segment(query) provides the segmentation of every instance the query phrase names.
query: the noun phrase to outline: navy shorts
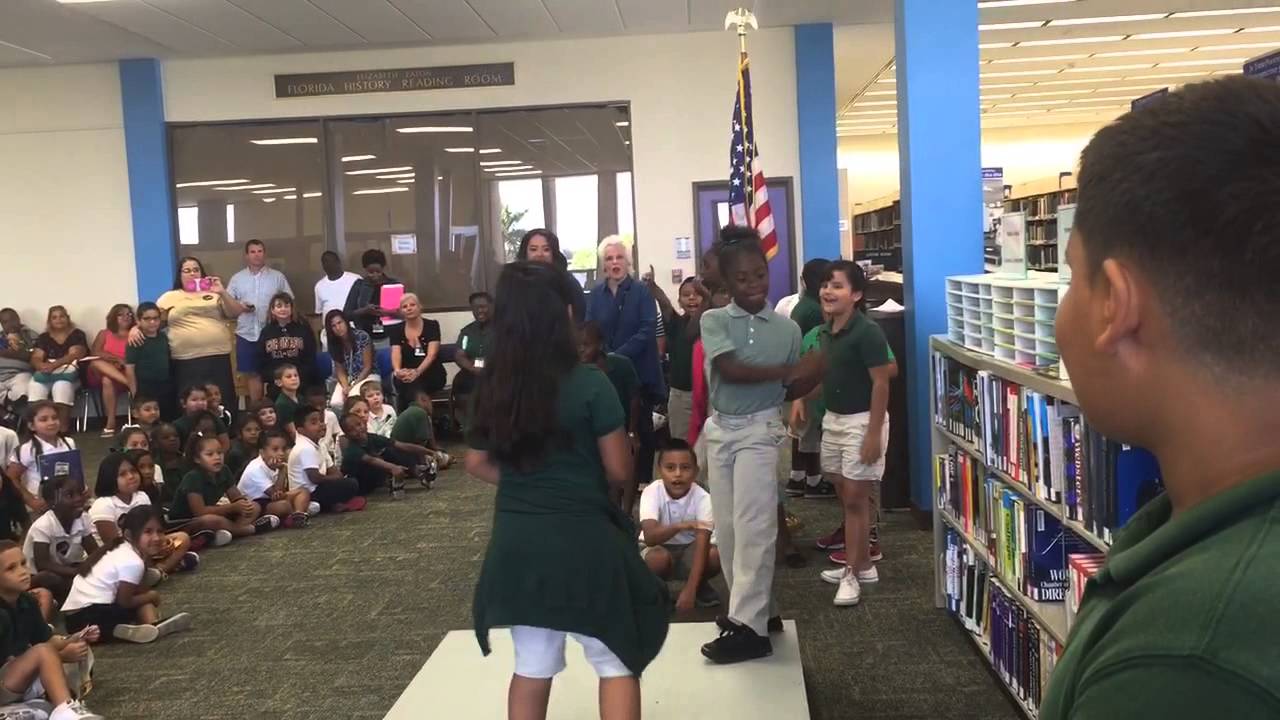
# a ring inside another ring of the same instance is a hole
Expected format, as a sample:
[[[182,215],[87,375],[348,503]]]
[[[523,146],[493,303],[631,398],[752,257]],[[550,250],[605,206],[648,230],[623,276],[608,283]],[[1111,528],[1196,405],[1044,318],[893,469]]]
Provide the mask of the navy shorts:
[[[236,334],[236,355],[237,371],[240,373],[257,373],[259,370],[259,354],[258,343],[250,341]]]

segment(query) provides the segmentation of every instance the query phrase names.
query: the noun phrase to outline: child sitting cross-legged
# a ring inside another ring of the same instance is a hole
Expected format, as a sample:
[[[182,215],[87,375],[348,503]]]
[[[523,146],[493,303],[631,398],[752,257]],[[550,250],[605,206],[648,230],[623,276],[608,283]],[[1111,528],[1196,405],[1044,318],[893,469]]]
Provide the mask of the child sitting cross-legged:
[[[312,385],[305,388],[302,393],[303,405],[321,410],[324,415],[325,432],[318,445],[321,450],[332,458],[335,464],[341,464],[341,450],[339,438],[343,435],[337,414],[329,406],[327,392],[324,387]]]
[[[153,432],[151,440],[154,468],[154,485],[159,488],[161,500],[166,506],[172,502],[174,489],[185,472],[186,460],[182,454],[182,447],[179,434],[172,424],[160,423]]]
[[[661,481],[650,483],[641,494],[639,502],[642,554],[647,565],[659,578],[684,580],[685,584],[677,598],[676,610],[686,611],[696,607],[713,607],[720,604],[720,598],[707,581],[720,573],[719,551],[712,543],[713,518],[710,494],[695,482],[698,475],[698,462],[695,452],[683,439],[673,438],[659,450],[658,461]]]
[[[224,426],[229,428],[233,423],[233,417],[231,412],[228,408],[224,406],[220,387],[217,383],[211,382],[206,382],[204,386],[206,395],[206,410],[215,416]]]
[[[117,445],[115,449],[118,452],[140,449],[150,449],[150,436],[148,432],[139,426],[126,426],[117,436]]]
[[[95,487],[96,498],[90,507],[88,514],[92,522],[95,539],[101,544],[109,544],[119,536],[119,518],[133,508],[152,504],[151,498],[141,489],[141,475],[137,467],[143,458],[150,459],[146,450],[108,454],[99,466]],[[158,554],[152,558],[155,566],[148,568],[146,585],[153,585],[174,572],[192,570],[199,566],[200,559],[197,553],[190,551],[191,539],[184,531],[167,534]]]
[[[389,438],[396,419],[396,411],[392,406],[384,402],[385,398],[380,380],[368,380],[361,387],[361,397],[367,402],[369,411],[368,420],[368,428],[371,433],[385,438]]]
[[[233,426],[231,444],[224,461],[228,467],[233,478],[239,478],[245,467],[258,453],[264,428],[258,418],[251,413],[245,413],[238,417]]]
[[[185,445],[193,434],[200,432],[200,428],[196,427],[198,421],[206,414],[213,420],[214,433],[220,441],[225,452],[230,446],[229,429],[208,407],[208,397],[203,384],[189,386],[183,389],[179,397],[182,408],[182,416],[173,423],[173,427],[178,431],[180,442]]]
[[[257,418],[263,431],[271,429],[284,429],[280,426],[277,412],[273,401],[264,398],[251,404],[248,411],[252,415]]]
[[[114,540],[100,548],[84,562],[73,583],[70,594],[62,607],[68,631],[78,632],[96,625],[102,637],[138,643],[149,643],[160,637],[191,628],[192,618],[188,613],[178,613],[161,622],[158,608],[160,597],[155,589],[144,590],[142,586],[149,559],[161,552],[165,542],[161,511],[151,504],[130,508],[118,521],[120,531]]]
[[[346,477],[319,448],[318,444],[325,432],[323,413],[314,407],[301,407],[292,420],[297,430],[296,441],[288,456],[288,477],[290,489],[304,489],[309,493],[312,501],[318,504],[323,512],[343,512],[364,510],[367,501],[359,495],[360,487],[356,480]]]
[[[92,523],[84,509],[87,495],[82,483],[66,475],[58,475],[40,484],[41,497],[50,509],[33,522],[27,533],[23,549],[29,567],[35,573],[33,584],[51,591],[59,602],[65,599],[80,565],[98,546],[92,535]]]
[[[303,488],[287,489],[287,477],[283,477],[281,471],[284,467],[287,455],[285,435],[279,430],[270,430],[263,434],[258,455],[246,465],[236,486],[244,496],[258,505],[262,516],[274,516],[280,519],[285,528],[305,528],[309,521],[308,507],[310,503],[310,493]]]
[[[148,395],[139,393],[131,398],[131,412],[133,423],[150,435],[161,421],[160,401]]]
[[[51,720],[102,720],[102,716],[92,713],[73,697],[63,664],[81,662],[89,656],[88,644],[99,640],[100,632],[96,626],[89,626],[73,636],[56,636],[43,616],[31,589],[31,574],[21,549],[14,541],[0,541],[0,604],[3,608],[0,616],[0,705],[45,699],[55,706],[47,717]]]
[[[419,385],[413,385],[408,389],[412,396],[407,407],[396,417],[390,436],[392,440],[423,446],[431,450],[438,469],[446,469],[452,461],[449,454],[440,449],[435,438],[431,412],[432,406],[431,393]]]
[[[420,445],[396,441],[374,434],[362,425],[358,416],[350,414],[343,417],[341,423],[348,443],[342,454],[342,470],[344,474],[357,480],[362,494],[366,495],[381,486],[387,486],[395,499],[403,496],[405,478],[417,477],[424,488],[430,488],[428,468],[422,465],[424,459],[433,455],[432,451]]]
[[[259,506],[240,492],[224,464],[222,447],[216,437],[193,435],[187,453],[195,467],[185,475],[176,489],[172,506],[169,512],[169,522],[191,533],[193,543],[201,547],[212,540],[217,547],[229,543],[233,537],[245,537],[278,527],[279,519],[274,516],[260,516]],[[219,504],[219,500],[225,495],[231,502]]]

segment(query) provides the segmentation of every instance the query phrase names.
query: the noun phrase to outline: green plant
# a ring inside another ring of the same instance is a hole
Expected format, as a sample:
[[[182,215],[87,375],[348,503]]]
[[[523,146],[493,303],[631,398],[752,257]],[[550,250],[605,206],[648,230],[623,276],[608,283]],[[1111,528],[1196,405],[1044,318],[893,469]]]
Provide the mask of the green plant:
[[[503,236],[506,261],[510,262],[516,259],[522,235],[528,230],[518,226],[529,210],[522,210],[516,211],[505,205],[501,209],[499,219]]]

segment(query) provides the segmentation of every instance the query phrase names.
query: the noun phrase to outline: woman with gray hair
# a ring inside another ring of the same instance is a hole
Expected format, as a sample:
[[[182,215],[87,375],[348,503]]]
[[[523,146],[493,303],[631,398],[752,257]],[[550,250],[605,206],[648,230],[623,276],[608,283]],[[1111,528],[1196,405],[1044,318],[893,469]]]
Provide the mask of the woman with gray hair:
[[[396,390],[398,411],[403,411],[413,400],[413,389],[420,387],[430,393],[434,393],[442,389],[446,382],[446,374],[439,356],[441,338],[440,327],[437,321],[423,316],[421,303],[414,293],[405,293],[398,306],[404,322],[389,327],[387,331],[391,352],[394,385]]]

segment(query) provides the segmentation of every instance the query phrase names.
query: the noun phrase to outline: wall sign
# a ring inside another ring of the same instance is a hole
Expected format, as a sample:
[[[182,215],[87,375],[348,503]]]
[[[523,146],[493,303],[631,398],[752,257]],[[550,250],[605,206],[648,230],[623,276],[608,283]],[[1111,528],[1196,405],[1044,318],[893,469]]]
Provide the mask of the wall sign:
[[[1057,221],[1057,239],[1058,259],[1057,263],[1059,282],[1063,284],[1069,284],[1072,278],[1071,269],[1066,259],[1066,255],[1073,226],[1076,209],[1076,204],[1065,204],[1059,206],[1056,213]]]
[[[515,85],[514,63],[486,64],[312,73],[274,76],[276,98],[314,97],[318,96],[482,87],[506,86]]]
[[[1001,257],[1000,274],[1006,277],[1026,279],[1027,275],[1026,256],[1026,212],[1021,212],[1003,214],[1000,219],[999,231],[999,242],[1001,250]]]
[[[1170,90],[1166,87],[1142,96],[1131,101],[1131,110],[1135,110],[1142,107],[1156,103],[1163,99],[1169,95]]]
[[[1248,76],[1274,80],[1280,80],[1280,51],[1275,51],[1247,61],[1243,66],[1243,75]]]

